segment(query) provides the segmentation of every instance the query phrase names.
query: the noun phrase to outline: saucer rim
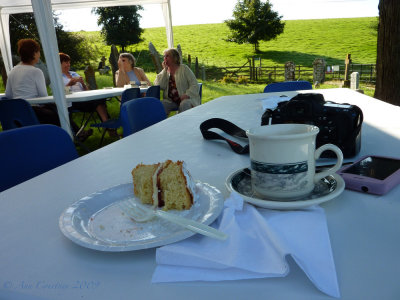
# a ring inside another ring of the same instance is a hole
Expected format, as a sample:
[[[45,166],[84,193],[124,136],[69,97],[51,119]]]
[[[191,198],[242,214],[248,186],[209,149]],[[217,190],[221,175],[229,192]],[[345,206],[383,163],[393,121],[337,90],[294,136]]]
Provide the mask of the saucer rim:
[[[296,209],[300,209],[319,204],[329,201],[337,197],[344,191],[345,187],[345,183],[343,179],[339,174],[335,173],[325,177],[322,179],[332,176],[336,183],[335,189],[327,194],[317,198],[294,201],[267,200],[254,197],[250,197],[243,194],[233,188],[232,183],[232,179],[237,173],[241,172],[245,169],[248,169],[248,167],[243,167],[231,173],[227,178],[225,184],[229,192],[235,192],[239,194],[245,201],[258,207],[264,208],[286,210]]]

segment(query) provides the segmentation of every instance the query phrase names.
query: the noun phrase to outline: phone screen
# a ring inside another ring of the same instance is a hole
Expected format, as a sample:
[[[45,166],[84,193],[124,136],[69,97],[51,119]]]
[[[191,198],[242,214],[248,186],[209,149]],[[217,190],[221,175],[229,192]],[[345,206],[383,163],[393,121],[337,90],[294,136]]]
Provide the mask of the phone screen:
[[[375,157],[371,156],[364,159],[356,163],[344,171],[342,173],[347,173],[359,175],[367,177],[375,178],[376,179],[383,180],[395,172],[400,168],[400,160],[393,159],[380,157]]]

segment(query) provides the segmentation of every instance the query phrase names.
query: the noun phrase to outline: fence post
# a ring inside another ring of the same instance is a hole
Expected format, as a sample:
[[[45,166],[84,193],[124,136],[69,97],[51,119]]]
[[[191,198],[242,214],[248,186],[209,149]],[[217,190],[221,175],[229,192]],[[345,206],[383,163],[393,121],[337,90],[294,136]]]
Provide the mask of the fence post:
[[[192,55],[188,54],[188,63],[190,70],[191,68],[191,56]]]
[[[251,59],[248,59],[249,65],[249,70],[250,78],[250,82],[253,78],[252,73],[252,68]]]
[[[255,71],[255,58],[256,57],[252,56],[252,72],[253,80],[257,80],[257,75]]]
[[[195,74],[196,78],[199,78],[199,70],[198,57],[196,57],[195,60]]]
[[[370,74],[370,80],[368,81],[372,82],[373,66],[371,63]]]
[[[348,78],[349,74],[349,67],[351,63],[351,54],[347,54],[346,56],[345,63],[345,69],[344,80],[343,87],[350,87],[350,82]]]

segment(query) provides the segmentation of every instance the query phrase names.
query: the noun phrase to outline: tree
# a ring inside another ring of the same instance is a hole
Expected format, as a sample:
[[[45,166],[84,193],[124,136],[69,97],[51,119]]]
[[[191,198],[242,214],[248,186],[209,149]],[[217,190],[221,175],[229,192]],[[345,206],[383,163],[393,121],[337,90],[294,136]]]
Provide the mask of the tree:
[[[376,87],[374,97],[389,103],[397,105],[400,105],[400,58],[399,54],[400,44],[400,1],[396,0],[379,0],[379,17],[378,32],[377,53],[376,76]]]
[[[20,14],[14,14],[10,15],[10,40],[12,53],[17,55],[17,44],[18,40],[26,38],[36,39],[40,43],[39,35],[33,13],[22,13]],[[58,22],[58,16],[53,15],[56,34],[58,43],[59,51],[64,52],[70,55],[71,59],[74,64],[80,64],[84,62],[86,58],[80,50],[80,45],[83,44],[84,39],[81,37],[72,33],[67,32],[63,30],[63,25]]]
[[[102,26],[101,33],[105,38],[107,45],[117,45],[121,47],[123,52],[125,52],[125,47],[129,45],[136,44],[142,41],[141,36],[143,29],[138,25],[141,17],[138,11],[144,8],[141,6],[116,6],[114,7],[101,7],[95,8],[91,11],[99,16],[97,24]]]
[[[272,5],[268,0],[264,3],[259,0],[238,0],[233,12],[234,20],[226,20],[225,22],[231,31],[231,35],[228,37],[228,41],[234,42],[239,44],[248,43],[253,44],[255,52],[259,52],[259,41],[268,41],[276,38],[279,34],[283,33],[285,23],[281,21],[282,16],[279,16],[278,13],[272,10]]]

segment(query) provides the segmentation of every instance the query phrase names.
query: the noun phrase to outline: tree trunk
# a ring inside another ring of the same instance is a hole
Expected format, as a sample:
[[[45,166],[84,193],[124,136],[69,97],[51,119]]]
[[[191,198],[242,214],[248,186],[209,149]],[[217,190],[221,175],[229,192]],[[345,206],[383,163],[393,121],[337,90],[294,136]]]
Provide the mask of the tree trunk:
[[[255,53],[259,53],[260,52],[259,49],[259,43],[257,42],[255,43],[254,44],[254,49]]]
[[[400,17],[400,0],[379,0],[379,14],[378,37],[377,47],[376,80],[376,87],[374,97],[389,103],[397,105],[400,105]]]

